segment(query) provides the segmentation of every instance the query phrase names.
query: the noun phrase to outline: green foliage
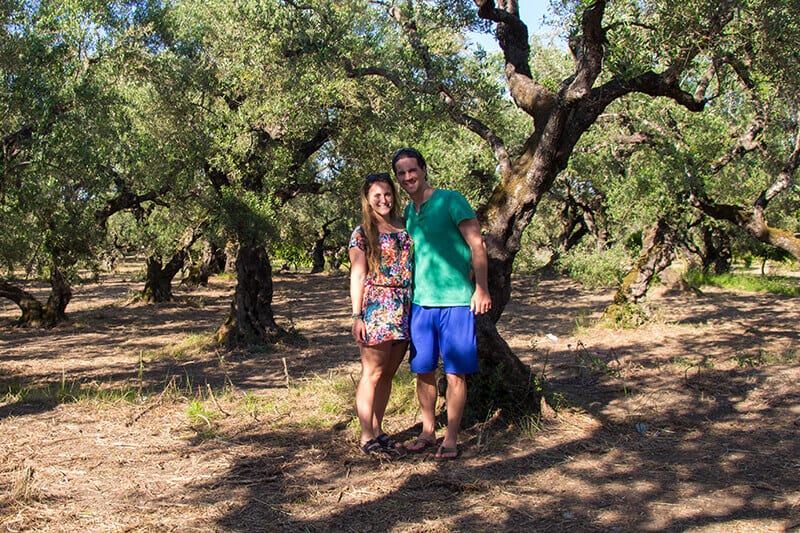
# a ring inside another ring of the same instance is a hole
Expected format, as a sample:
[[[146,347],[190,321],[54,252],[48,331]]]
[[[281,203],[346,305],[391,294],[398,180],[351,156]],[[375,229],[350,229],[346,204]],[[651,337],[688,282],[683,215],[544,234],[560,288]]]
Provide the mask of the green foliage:
[[[225,226],[229,228],[235,233],[242,244],[248,246],[260,246],[265,244],[270,235],[274,234],[276,222],[276,213],[271,201],[267,198],[253,191],[245,191],[226,188],[222,190],[221,205],[221,213]]]
[[[748,269],[754,262],[761,263],[763,269],[768,261],[780,264],[790,269],[795,265],[794,257],[785,250],[766,244],[751,238],[742,238],[737,241],[737,246],[735,250],[735,256],[743,262]]]
[[[630,267],[631,259],[628,250],[623,246],[617,244],[601,251],[592,251],[585,248],[575,248],[558,258],[558,267],[573,279],[580,282],[587,288],[605,288],[618,286]]]
[[[684,280],[690,285],[697,288],[709,286],[753,292],[764,292],[792,296],[800,296],[800,279],[778,276],[756,275],[741,273],[732,273],[716,274],[704,272],[700,269],[689,269],[684,275]]]
[[[607,307],[600,323],[613,328],[628,329],[636,329],[650,321],[650,316],[641,306],[633,303],[625,303],[621,304],[612,304]]]
[[[131,252],[169,256],[184,228],[205,221],[203,231],[223,241],[239,238],[246,244],[267,244],[276,261],[308,266],[310,249],[324,225],[330,222],[326,245],[339,254],[360,216],[357,191],[366,173],[389,170],[389,156],[398,146],[415,145],[428,157],[433,185],[460,189],[477,209],[487,202],[498,179],[494,149],[451,118],[465,112],[490,127],[514,159],[534,129],[530,117],[507,96],[501,55],[464,51],[465,31],[492,29],[469,0],[402,3],[388,13],[385,5],[359,0],[343,3],[311,0],[302,6],[277,0],[228,2],[221,0],[142,3],[50,1],[4,3],[5,30],[0,41],[4,140],[21,134],[0,160],[0,263],[5,271],[45,274],[56,266],[70,274],[85,266],[98,271],[100,260]],[[608,242],[624,242],[656,218],[668,218],[688,242],[698,214],[686,204],[689,190],[702,190],[721,202],[747,206],[770,184],[791,149],[796,117],[798,62],[793,46],[799,34],[795,3],[779,0],[740,2],[726,31],[717,35],[713,28],[719,2],[656,2],[625,1],[608,3],[602,23],[608,34],[601,82],[663,69],[690,58],[693,64],[679,82],[691,93],[713,62],[719,67],[704,113],[691,113],[666,99],[630,94],[609,106],[580,140],[549,199],[541,202],[515,262],[516,271],[532,271],[560,253],[561,211],[567,190],[579,202],[593,206],[605,236],[593,235],[559,259],[559,266],[590,287],[615,285],[634,250],[613,245],[608,252],[587,251]],[[531,41],[532,80],[555,92],[574,71],[574,60],[566,49]],[[764,108],[769,120],[757,140],[761,147],[715,173],[708,171]],[[800,195],[795,188],[770,201],[769,222],[776,227],[800,231]],[[562,21],[574,27],[590,2],[555,2]],[[125,195],[151,196],[101,222],[103,209]],[[740,58],[749,69],[751,90],[745,91],[725,58]],[[430,54],[423,61],[412,45],[416,38]],[[372,68],[371,75],[353,75],[350,69]],[[442,98],[443,90],[457,105],[451,109]],[[735,250],[746,240],[735,235]],[[636,133],[646,140],[631,144]]]
[[[258,420],[260,416],[270,413],[278,413],[278,405],[274,400],[266,398],[259,397],[248,391],[239,401],[242,410],[247,414],[257,420]]]

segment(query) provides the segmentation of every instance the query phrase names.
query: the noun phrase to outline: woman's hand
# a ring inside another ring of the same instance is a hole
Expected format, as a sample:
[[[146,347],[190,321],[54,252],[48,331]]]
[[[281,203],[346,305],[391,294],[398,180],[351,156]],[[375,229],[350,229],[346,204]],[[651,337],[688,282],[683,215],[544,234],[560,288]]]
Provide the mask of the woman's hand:
[[[352,334],[355,341],[360,344],[366,344],[366,327],[363,319],[359,318],[354,320],[351,329]]]

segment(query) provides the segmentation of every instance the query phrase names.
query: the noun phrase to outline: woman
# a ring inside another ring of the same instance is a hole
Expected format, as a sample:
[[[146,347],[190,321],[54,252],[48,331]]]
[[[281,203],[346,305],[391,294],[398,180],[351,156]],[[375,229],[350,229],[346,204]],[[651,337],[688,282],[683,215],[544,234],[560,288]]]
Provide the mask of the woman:
[[[349,242],[349,255],[351,264],[350,293],[352,305],[352,334],[360,349],[362,370],[356,393],[356,409],[361,427],[360,448],[368,455],[387,460],[398,449],[399,445],[382,430],[382,422],[391,391],[392,380],[408,347],[409,339],[409,315],[411,303],[411,279],[413,245],[400,214],[395,185],[388,173],[368,175],[361,189],[361,198],[363,217],[362,224],[356,227]]]

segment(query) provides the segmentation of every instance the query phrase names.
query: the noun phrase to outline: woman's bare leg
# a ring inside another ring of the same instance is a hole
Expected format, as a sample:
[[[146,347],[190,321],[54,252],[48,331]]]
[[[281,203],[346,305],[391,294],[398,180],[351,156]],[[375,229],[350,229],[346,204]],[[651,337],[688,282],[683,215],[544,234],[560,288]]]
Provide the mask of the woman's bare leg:
[[[393,378],[397,371],[405,355],[408,345],[408,341],[390,343],[389,353],[384,365],[382,365],[381,377],[376,385],[374,403],[373,434],[377,436],[383,433],[382,424],[386,408],[390,398]]]
[[[383,374],[386,369],[387,361],[391,360],[391,344],[387,342],[376,346],[364,346],[360,347],[362,367],[361,376],[356,391],[356,409],[362,431],[360,441],[362,445],[376,437],[374,426],[376,415],[376,393]]]

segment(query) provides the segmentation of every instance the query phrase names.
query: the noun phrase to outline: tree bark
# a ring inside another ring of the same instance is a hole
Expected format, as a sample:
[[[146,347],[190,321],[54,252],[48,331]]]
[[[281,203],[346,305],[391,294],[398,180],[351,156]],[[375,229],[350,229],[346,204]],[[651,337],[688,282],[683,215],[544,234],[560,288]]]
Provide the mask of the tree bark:
[[[44,310],[45,324],[51,326],[66,318],[66,308],[71,299],[72,295],[71,287],[65,275],[57,266],[53,265],[51,271],[50,280],[51,288],[51,292]]]
[[[707,226],[703,226],[702,231],[703,244],[702,251],[702,267],[704,271],[711,271],[715,274],[722,274],[730,271],[732,263],[732,253],[730,236],[725,232]]]
[[[620,285],[614,298],[612,306],[636,304],[644,298],[653,279],[671,263],[674,249],[674,231],[662,220],[658,220],[654,225],[646,229],[643,236],[642,250],[633,266]]]
[[[157,254],[153,254],[146,259],[146,279],[142,294],[144,300],[153,303],[170,301],[172,297],[172,281],[175,276],[183,268],[188,257],[188,250],[200,235],[199,228],[195,227],[188,227],[184,232],[178,244],[178,248],[168,262],[164,266],[161,256]]]
[[[66,309],[72,297],[71,286],[66,276],[56,265],[52,265],[50,277],[51,290],[47,302],[43,305],[31,294],[5,281],[0,281],[0,296],[14,301],[20,308],[22,315],[13,324],[22,327],[53,327],[60,321],[66,318]]]
[[[705,198],[693,197],[692,204],[706,215],[719,220],[725,220],[748,232],[752,236],[759,241],[779,248],[789,253],[800,262],[800,239],[793,232],[782,229],[769,227],[763,219],[763,212],[764,206],[759,206],[749,211],[743,207],[725,204],[717,204]]]
[[[234,297],[229,315],[225,322],[218,330],[216,336],[218,343],[227,347],[243,346],[260,343],[274,343],[287,333],[277,324],[274,318],[272,309],[273,287],[271,265],[266,249],[261,246],[240,246],[237,254],[236,267],[238,280]]]
[[[522,38],[528,35],[519,16],[516,2],[499,3],[488,0],[475,0],[480,17],[497,23],[496,35],[505,58],[507,83],[516,106],[533,117],[534,131],[525,143],[521,154],[514,159],[509,155],[503,142],[495,133],[472,117],[454,114],[467,127],[485,139],[495,154],[502,179],[487,204],[479,213],[490,259],[489,285],[493,302],[492,321],[498,320],[511,295],[511,271],[514,258],[519,249],[522,233],[532,218],[540,200],[566,165],[579,139],[592,125],[609,104],[630,93],[638,92],[653,96],[667,96],[691,111],[702,111],[706,103],[704,99],[682,90],[680,86],[682,71],[698,52],[690,51],[677,63],[661,72],[648,71],[627,79],[615,77],[596,84],[603,67],[604,50],[607,45],[607,35],[602,23],[607,2],[600,0],[588,4],[582,13],[581,28],[574,41],[575,72],[554,91],[535,82],[530,70],[528,45]],[[503,364],[508,380],[520,384],[529,382],[529,372],[520,377],[519,359],[512,355],[502,355],[497,364]],[[722,27],[733,9],[727,8],[720,13],[713,28]],[[480,351],[482,360],[493,361],[495,355],[484,349]]]
[[[170,271],[164,265],[161,256],[157,254],[153,254],[146,258],[146,276],[145,285],[142,291],[141,296],[143,300],[151,303],[166,302],[172,299],[171,283],[175,273]]]
[[[325,241],[326,235],[323,234],[316,239],[311,251],[312,261],[312,265],[311,274],[323,272],[325,264],[325,250],[326,252]]]
[[[380,67],[344,65],[350,76],[380,75],[400,88],[437,96],[454,121],[480,136],[494,153],[501,179],[487,203],[478,212],[489,258],[489,289],[493,304],[489,322],[481,321],[479,357],[487,369],[486,377],[490,380],[493,373],[502,371],[504,386],[525,390],[530,388],[530,373],[510,350],[496,350],[496,324],[510,298],[512,265],[520,246],[523,231],[530,222],[543,195],[566,165],[578,141],[612,102],[630,93],[638,92],[655,97],[669,97],[690,111],[702,111],[706,103],[704,98],[682,90],[680,85],[685,69],[690,67],[701,47],[691,47],[661,72],[648,71],[628,77],[610,76],[599,82],[609,37],[603,23],[606,1],[596,0],[585,4],[581,14],[581,26],[569,43],[575,59],[575,71],[556,88],[551,88],[535,81],[530,65],[530,50],[527,28],[519,17],[518,1],[474,0],[480,18],[496,23],[496,36],[504,57],[506,82],[515,105],[533,119],[533,131],[516,156],[512,156],[502,138],[493,130],[458,104],[457,97],[440,78],[429,49],[417,33],[415,20],[405,21],[403,10],[393,10],[392,15],[402,24],[408,43],[418,56],[425,81],[416,85],[405,76]],[[734,7],[725,4],[709,15],[708,34],[717,34],[734,15]]]
[[[326,239],[330,236],[331,232],[330,228],[332,224],[338,220],[338,218],[326,221],[322,226],[321,230],[319,231],[311,252],[313,263],[311,273],[318,273],[323,271],[325,266],[325,254],[334,248],[326,245]]]
[[[499,333],[490,316],[478,315],[475,320],[479,356],[479,373],[469,376],[469,406],[473,412],[484,415],[500,407],[523,406],[532,394],[538,392],[532,380],[531,369],[517,357]]]
[[[225,260],[224,271],[230,273],[235,273],[237,270],[236,266],[236,262],[238,254],[238,250],[239,246],[237,242],[229,240],[226,244],[224,250]]]
[[[22,289],[11,284],[4,280],[0,280],[0,297],[12,300],[20,309],[22,314],[14,323],[16,326],[25,327],[33,327],[40,326],[45,324],[44,309],[42,305],[33,295]]]
[[[193,263],[186,278],[181,282],[191,288],[199,286],[207,286],[210,276],[221,272],[224,268],[226,259],[224,253],[219,247],[209,240],[203,241],[203,249],[199,260]]]

